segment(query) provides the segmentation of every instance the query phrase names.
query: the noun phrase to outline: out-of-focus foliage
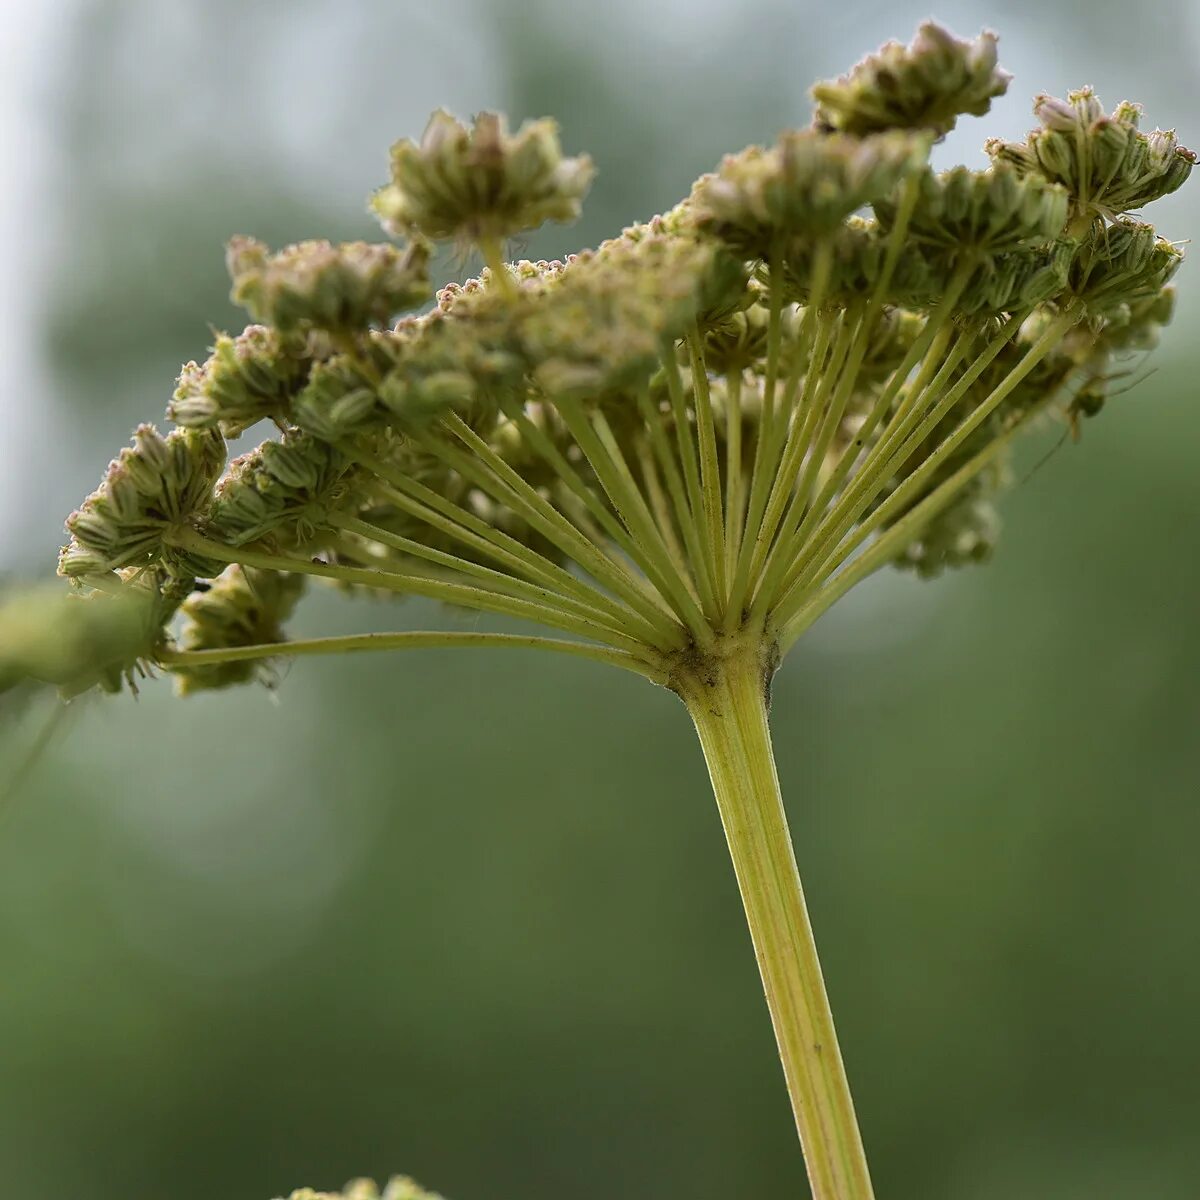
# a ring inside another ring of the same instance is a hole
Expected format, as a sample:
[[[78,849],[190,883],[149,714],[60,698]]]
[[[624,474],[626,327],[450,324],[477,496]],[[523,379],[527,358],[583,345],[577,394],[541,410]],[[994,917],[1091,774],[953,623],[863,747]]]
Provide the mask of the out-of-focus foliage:
[[[694,1197],[803,1195],[803,1173],[718,823],[685,715],[670,696],[587,664],[432,652],[294,665],[276,690],[177,703],[164,686],[77,715],[0,824],[0,1180],[14,1196],[263,1200],[306,1180],[331,1190],[356,1173],[410,1172],[457,1200],[606,1198],[619,1191]],[[899,1200],[1192,1199],[1200,964],[1189,948],[1200,895],[1192,860],[1200,828],[1196,511],[1195,301],[1186,287],[1157,374],[1085,432],[1085,446],[1036,474],[1004,504],[1011,536],[989,566],[931,589],[888,575],[819,624],[775,684],[780,770],[879,1193]],[[230,5],[190,5],[185,41],[136,42],[160,6],[100,3],[78,28],[58,130],[92,149],[73,158],[63,237],[84,259],[45,298],[57,393],[96,433],[58,483],[47,530],[93,482],[95,447],[119,443],[137,415],[158,408],[227,289],[218,249],[229,228],[246,228],[274,246],[305,236],[365,237],[371,220],[337,229],[340,200],[378,182],[377,146],[419,126],[430,104],[557,114],[571,143],[593,151],[600,174],[579,231],[539,233],[525,252],[554,254],[660,208],[730,143],[769,139],[807,107],[789,90],[926,13],[745,6],[731,22],[675,6],[649,29],[589,27],[594,6],[517,2],[446,10],[465,32],[447,32],[409,6],[367,5],[375,31],[354,42],[337,5],[262,5],[238,38]],[[1004,15],[1006,61],[1026,86],[1060,91],[1090,79],[1105,98],[1137,93],[1151,112],[1188,110],[1165,91],[1194,53],[1182,5],[1139,13],[1156,48],[1154,72],[1131,60],[1124,24],[1057,6]],[[300,89],[353,114],[304,135],[315,159],[342,138],[355,154],[328,193],[269,158],[253,173],[235,151],[255,136],[263,93],[238,64],[282,53],[323,67]],[[113,114],[152,77],[207,111],[209,163],[180,152],[107,177],[100,166],[138,133]],[[306,632],[377,626],[375,615],[325,599]],[[964,31],[1001,15],[953,4],[938,13]],[[0,759],[20,750],[32,728],[5,722]],[[165,265],[186,284],[168,296],[145,290]],[[437,55],[443,82],[431,93],[420,55]],[[1014,100],[1010,137],[1022,137],[1031,116]],[[413,626],[440,618],[416,603]]]

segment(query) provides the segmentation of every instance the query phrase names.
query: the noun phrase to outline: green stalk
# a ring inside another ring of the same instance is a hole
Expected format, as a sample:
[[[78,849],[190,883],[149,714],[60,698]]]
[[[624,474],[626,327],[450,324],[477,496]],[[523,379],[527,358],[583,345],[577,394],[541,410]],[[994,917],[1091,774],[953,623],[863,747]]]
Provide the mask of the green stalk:
[[[677,555],[669,543],[667,564],[656,565],[652,555],[636,540],[604,504],[593,487],[589,487],[545,432],[525,412],[520,403],[501,405],[506,414],[518,427],[526,439],[544,461],[554,470],[570,493],[578,499],[606,536],[640,567],[660,596],[666,597],[672,589],[667,580],[678,577],[686,585],[686,569],[682,555]],[[665,540],[673,535],[673,529],[659,529]],[[603,544],[604,537],[587,535],[597,544]],[[573,516],[572,521],[579,526],[581,520]],[[560,411],[558,420],[564,420]],[[698,611],[698,603],[692,606]]]
[[[725,414],[726,442],[725,499],[726,527],[726,575],[731,575],[736,565],[737,552],[741,541],[744,516],[742,446],[742,416],[741,412],[743,372],[740,366],[727,373],[727,398]]]
[[[477,244],[486,265],[491,275],[491,282],[507,299],[514,299],[517,294],[517,287],[505,261],[502,238],[494,236],[480,237]]]
[[[873,1191],[781,801],[767,718],[768,665],[759,642],[740,646],[731,656],[673,681],[689,710],[703,748],[742,899],[774,1029],[814,1200],[873,1200]]]
[[[630,628],[627,620],[592,605],[583,603],[566,594],[534,584],[397,534],[357,518],[334,513],[329,516],[331,526],[410,555],[419,560],[431,563],[453,573],[484,581],[493,590],[558,609],[582,618],[617,634],[637,634],[637,628]],[[452,574],[447,582],[458,582]],[[628,618],[636,619],[636,615],[629,611]]]
[[[262,569],[305,574],[349,584],[375,588],[401,595],[414,595],[472,609],[539,623],[629,652],[634,657],[645,658],[655,652],[640,639],[611,631],[558,608],[486,589],[385,570],[350,567],[324,563],[318,560],[266,553],[245,547],[230,546],[203,536],[194,530],[182,528],[172,533],[169,544],[227,563],[236,563]]]
[[[802,634],[830,607],[854,586],[894,559],[899,552],[919,535],[922,528],[949,504],[965,486],[1004,450],[1018,433],[1023,431],[1040,412],[1039,407],[1016,423],[934,489],[842,570],[830,576],[821,587],[802,601],[799,610],[790,615],[791,609],[775,615],[781,627],[780,642],[781,652],[785,654]],[[858,543],[828,568],[833,572]]]
[[[441,425],[456,437],[471,453],[465,452],[437,438],[426,436],[415,439],[435,456],[527,521],[563,552],[657,627],[668,646],[678,637],[679,627],[674,615],[652,600],[644,589],[644,582],[615,557],[590,542],[558,510],[507,463],[455,413],[448,413],[441,418]]]
[[[707,510],[705,487],[701,473],[700,453],[690,427],[687,399],[673,341],[664,345],[660,358],[663,366],[674,421],[679,460],[685,482],[689,519],[694,529],[700,553],[694,565],[697,587],[708,619],[715,622],[722,598],[718,590],[719,571],[716,560],[717,548],[710,537],[705,515]],[[693,402],[695,398],[695,384],[693,380]]]
[[[725,538],[722,507],[722,487],[709,381],[703,350],[703,340],[697,326],[686,337],[693,384],[693,408],[696,419],[696,432],[699,451],[703,498],[703,509],[706,543],[711,552],[715,576],[714,581],[716,594],[721,601],[725,599],[727,587]]]
[[[594,645],[536,636],[477,632],[404,631],[395,633],[370,633],[316,638],[277,643],[198,650],[163,650],[157,656],[157,662],[169,667],[201,667],[237,661],[248,661],[278,657],[297,657],[422,648],[503,647],[544,649],[621,667],[662,683],[662,676],[653,667],[625,652]]]
[[[812,539],[811,550],[796,560],[796,577],[776,604],[772,619],[787,626],[806,603],[806,590],[817,578],[825,578],[871,534],[916,497],[940,467],[991,414],[1047,354],[1051,352],[1065,333],[1079,320],[1079,305],[1069,306],[1026,353],[1020,362],[973,411],[870,516],[857,527],[846,542],[841,542],[868,503],[862,501],[846,522],[822,540],[820,527]],[[891,461],[897,468],[932,430],[933,424],[945,414],[939,410],[955,397],[954,388],[895,453]],[[988,449],[993,451],[1009,439],[1007,434],[997,439]]]

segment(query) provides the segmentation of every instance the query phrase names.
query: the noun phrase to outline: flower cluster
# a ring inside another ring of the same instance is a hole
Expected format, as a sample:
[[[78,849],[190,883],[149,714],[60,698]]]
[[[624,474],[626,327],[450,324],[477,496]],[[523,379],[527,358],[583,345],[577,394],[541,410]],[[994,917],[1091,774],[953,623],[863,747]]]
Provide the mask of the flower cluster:
[[[232,298],[256,320],[272,325],[282,333],[313,327],[335,334],[353,333],[372,323],[380,324],[427,299],[430,291],[428,272],[429,248],[426,242],[414,241],[403,253],[389,245],[372,245],[360,242],[334,246],[325,241],[305,241],[272,255],[262,243],[249,237],[232,238],[227,250],[227,265],[233,281]]]
[[[288,1200],[442,1200],[436,1194],[425,1191],[411,1179],[404,1177],[394,1177],[381,1192],[373,1181],[365,1179],[353,1180],[339,1193],[319,1192],[306,1188],[292,1192]]]
[[[161,648],[163,629],[193,587],[193,581],[129,572],[115,578],[112,591],[93,589],[85,596],[47,587],[0,596],[0,693],[27,683],[56,685],[67,698],[96,686],[107,692],[118,692],[123,684],[147,673],[147,665]]]
[[[1130,211],[1180,186],[1194,162],[1169,133],[1142,133],[1135,105],[1106,114],[1089,90],[1034,103],[1040,125],[1023,144],[992,142],[987,169],[930,170],[929,149],[964,114],[981,115],[1007,85],[991,34],[966,42],[927,24],[908,47],[890,44],[838,80],[816,86],[813,125],[725,158],[676,208],[562,261],[505,263],[497,252],[504,236],[575,215],[593,173],[587,158],[564,158],[553,123],[532,122],[511,135],[498,115],[480,114],[469,127],[438,111],[420,140],[393,147],[391,180],[373,201],[388,230],[415,239],[403,246],[307,242],[273,253],[249,237],[229,243],[233,295],[257,322],[237,336],[219,336],[206,363],[186,365],[167,413],[178,427],[164,436],[145,425],[69,523],[61,570],[83,591],[152,588],[159,627],[130,651],[175,671],[185,692],[263,677],[256,665],[275,653],[327,652],[339,639],[286,643],[283,628],[308,575],[357,591],[426,596],[568,634],[537,643],[623,665],[661,682],[732,637],[755,637],[778,654],[856,580],[888,562],[929,574],[988,556],[998,527],[991,502],[1016,435],[1048,417],[1076,425],[1100,409],[1123,356],[1149,348],[1170,314],[1180,251]],[[488,265],[479,277],[431,291],[428,237],[475,241]],[[264,420],[272,435],[227,465],[224,442]],[[182,633],[165,627],[182,604]]]
[[[503,115],[487,112],[478,114],[470,129],[444,110],[434,111],[419,143],[407,139],[396,143],[391,150],[392,181],[373,197],[374,208],[389,231],[420,233],[432,238],[504,238],[552,221],[566,222],[576,219],[594,173],[589,157],[563,158],[556,124],[547,119],[527,123],[514,135],[508,132]]]
[[[940,137],[953,129],[959,115],[985,115],[993,99],[1005,93],[1012,76],[997,67],[997,37],[986,32],[973,42],[959,40],[931,21],[922,25],[909,47],[891,41],[836,80],[819,83],[811,89],[816,105],[814,127],[824,131],[839,130],[859,136],[886,129],[927,130]]]
[[[1042,94],[1035,102],[1034,113],[1041,123],[1022,144],[993,139],[986,146],[994,161],[1010,163],[1025,175],[1043,177],[1068,189],[1075,215],[1085,224],[1094,217],[1109,218],[1137,209],[1178,189],[1186,181],[1196,160],[1195,153],[1179,145],[1173,131],[1156,130],[1149,134],[1140,130],[1141,107],[1125,101],[1108,115],[1090,87],[1069,93],[1066,101]]]
[[[893,131],[860,137],[810,131],[793,131],[783,134],[775,146],[766,149],[756,146],[725,158],[717,172],[698,181],[691,198],[697,225],[739,252],[753,258],[766,258],[780,238],[822,239],[835,233],[847,217],[863,206],[887,197],[898,183],[924,161],[928,151],[928,139]]]
[[[170,536],[206,510],[225,461],[224,442],[216,432],[176,429],[163,436],[151,425],[140,425],[130,447],[123,450],[110,464],[102,484],[67,518],[66,527],[73,537],[60,556],[59,569],[66,577],[79,578],[109,573],[121,567],[160,564],[175,575],[187,576],[206,575],[208,562],[175,545]]]
[[[205,429],[217,427],[225,437],[234,438],[265,418],[283,424],[288,420],[295,387],[307,367],[304,341],[286,338],[274,329],[259,325],[250,325],[239,336],[218,335],[210,357],[201,365],[191,361],[183,366],[172,401],[167,408],[167,417],[181,427]]]
[[[236,564],[226,569],[207,590],[192,593],[180,608],[185,619],[178,642],[180,650],[193,655],[189,665],[181,666],[176,673],[179,692],[184,695],[200,690],[217,689],[257,678],[259,664],[253,660],[228,659],[207,667],[197,652],[281,643],[286,639],[282,629],[304,591],[305,576],[242,567]]]

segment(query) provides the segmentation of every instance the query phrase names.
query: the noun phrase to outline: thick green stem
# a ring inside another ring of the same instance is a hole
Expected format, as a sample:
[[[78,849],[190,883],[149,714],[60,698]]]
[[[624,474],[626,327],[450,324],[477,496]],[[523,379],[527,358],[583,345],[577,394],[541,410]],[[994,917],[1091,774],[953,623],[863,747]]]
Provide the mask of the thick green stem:
[[[754,644],[711,666],[692,669],[674,683],[688,707],[701,741],[739,885],[804,1153],[814,1200],[873,1200],[872,1188],[780,796],[767,719],[767,662],[760,646]]]

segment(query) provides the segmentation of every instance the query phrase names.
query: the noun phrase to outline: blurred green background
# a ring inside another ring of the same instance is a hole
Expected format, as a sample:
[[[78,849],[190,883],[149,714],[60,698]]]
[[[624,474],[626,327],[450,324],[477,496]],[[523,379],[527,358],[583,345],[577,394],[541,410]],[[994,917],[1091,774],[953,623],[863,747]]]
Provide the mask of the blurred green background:
[[[719,824],[685,713],[672,697],[592,664],[454,651],[295,664],[276,688],[178,701],[165,681],[77,713],[0,823],[0,1194],[35,1200],[266,1200],[302,1183],[334,1188],[353,1175],[406,1171],[457,1200],[801,1197],[804,1174]],[[1006,501],[1007,530],[994,564],[928,586],[891,574],[858,590],[812,631],[778,676],[773,721],[795,838],[879,1195],[890,1200],[1193,1200],[1200,1187],[1200,871],[1200,625],[1198,621],[1200,287],[1194,263],[1182,271],[1180,313],[1146,380],[1039,468],[1056,432],[1026,454],[1032,477]],[[211,324],[234,325],[220,251],[226,235],[375,237],[362,200],[384,178],[388,143],[419,132],[432,106],[559,117],[568,151],[590,150],[601,172],[580,228],[543,230],[518,250],[535,257],[591,243],[671,203],[723,153],[808,120],[805,88],[928,16],[924,2],[815,4],[796,0],[446,0],[436,6],[404,0],[51,0],[7,12],[3,58],[3,231],[0,573],[20,578],[50,571],[63,517],[89,489],[135,422],[160,416],[180,360],[203,355]],[[937,15],[962,35],[996,24],[1014,87],[986,122],[965,120],[938,155],[980,166],[983,136],[1023,134],[1033,93],[1093,83],[1108,104],[1129,96],[1194,145],[1200,8],[1182,0],[1146,5],[943,1]],[[414,604],[398,608],[319,595],[303,610],[297,633],[475,622]],[[1200,183],[1153,212],[1167,236],[1188,237],[1200,221]],[[45,714],[6,712],[0,754],[11,768]]]

